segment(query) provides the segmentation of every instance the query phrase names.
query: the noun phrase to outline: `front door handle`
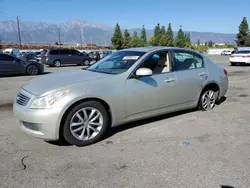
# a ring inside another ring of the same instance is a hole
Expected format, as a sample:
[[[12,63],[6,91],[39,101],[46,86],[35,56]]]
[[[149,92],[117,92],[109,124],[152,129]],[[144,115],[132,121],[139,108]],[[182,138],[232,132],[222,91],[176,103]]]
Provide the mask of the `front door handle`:
[[[175,79],[171,78],[167,78],[167,79],[163,81],[166,83],[170,83],[175,81]]]

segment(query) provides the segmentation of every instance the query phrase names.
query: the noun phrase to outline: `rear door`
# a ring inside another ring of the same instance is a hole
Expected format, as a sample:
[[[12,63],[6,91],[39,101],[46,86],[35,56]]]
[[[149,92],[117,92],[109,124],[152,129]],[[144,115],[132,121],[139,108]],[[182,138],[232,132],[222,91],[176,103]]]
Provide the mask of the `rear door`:
[[[70,50],[68,49],[61,49],[60,52],[60,59],[62,62],[62,64],[74,64],[72,61],[72,55]]]
[[[204,66],[204,61],[203,57],[198,54],[191,51],[185,50],[174,50],[172,56],[173,58],[174,70],[176,77],[177,90],[176,95],[175,93],[176,98],[179,102],[180,107],[192,105],[196,104],[197,98],[198,98],[207,78],[207,72]]]

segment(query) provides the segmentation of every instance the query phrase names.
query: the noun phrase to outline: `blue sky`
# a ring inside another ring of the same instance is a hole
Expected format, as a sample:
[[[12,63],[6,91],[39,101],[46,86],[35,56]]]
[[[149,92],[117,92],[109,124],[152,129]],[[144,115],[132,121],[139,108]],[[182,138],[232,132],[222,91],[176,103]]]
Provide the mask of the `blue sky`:
[[[0,0],[0,20],[14,20],[18,14],[20,17],[20,21],[41,21],[51,23],[62,23],[71,20],[78,20],[94,22],[98,22],[113,26],[118,22],[122,28],[139,28],[144,24],[148,28],[153,28],[158,22],[162,25],[167,25],[170,21],[174,30],[177,30],[181,24],[182,28],[187,31],[203,31],[227,33],[236,33],[243,16],[246,16],[250,25],[250,0],[241,0],[237,1],[229,0]]]

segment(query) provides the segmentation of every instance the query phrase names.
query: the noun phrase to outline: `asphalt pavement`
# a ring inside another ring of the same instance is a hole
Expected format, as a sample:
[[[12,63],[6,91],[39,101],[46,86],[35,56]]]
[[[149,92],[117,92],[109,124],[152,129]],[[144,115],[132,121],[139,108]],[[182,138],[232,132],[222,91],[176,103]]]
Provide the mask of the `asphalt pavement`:
[[[225,101],[218,105],[211,111],[205,112],[190,110],[148,119],[131,123],[112,129],[104,140],[96,144],[85,147],[70,146],[65,143],[47,142],[29,136],[20,131],[12,112],[11,103],[15,95],[22,86],[34,77],[22,76],[0,78],[0,188],[7,188],[44,188],[60,187],[85,188],[93,187],[104,188],[132,188],[136,187],[151,188],[163,187],[168,188],[182,187],[189,188],[219,188],[223,186],[231,186],[237,188],[250,188],[250,83],[250,66],[229,66],[228,57],[210,56],[214,61],[227,69],[230,83],[228,92]],[[47,72],[82,68],[75,67],[51,68],[45,68]]]

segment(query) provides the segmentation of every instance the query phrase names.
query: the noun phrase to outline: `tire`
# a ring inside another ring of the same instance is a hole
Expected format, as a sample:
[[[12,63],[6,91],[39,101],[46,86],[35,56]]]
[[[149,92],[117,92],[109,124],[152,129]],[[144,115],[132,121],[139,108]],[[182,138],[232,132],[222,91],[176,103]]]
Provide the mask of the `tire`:
[[[213,109],[216,104],[217,97],[217,93],[218,94],[216,89],[209,87],[211,88],[207,88],[203,90],[200,96],[198,105],[198,109],[202,111],[208,111]],[[213,94],[213,95],[210,94],[214,93]],[[206,105],[207,103],[207,107]]]
[[[88,101],[77,105],[67,114],[65,122],[62,126],[63,126],[63,135],[66,141],[73,145],[80,146],[85,146],[96,143],[102,139],[110,125],[110,121],[108,113],[104,106],[99,102],[95,101]],[[97,111],[90,117],[92,110],[93,110]],[[98,115],[99,112],[99,117]]]
[[[55,68],[56,67],[61,67],[61,61],[59,60],[55,60],[53,64]]]
[[[88,60],[84,60],[83,62],[83,66],[89,66],[90,65],[90,61]]]
[[[236,66],[236,63],[232,63],[231,61],[231,65],[234,66]]]
[[[27,66],[26,71],[27,75],[38,75],[39,73],[39,69],[37,65],[31,64],[32,65],[28,65],[28,68]]]

